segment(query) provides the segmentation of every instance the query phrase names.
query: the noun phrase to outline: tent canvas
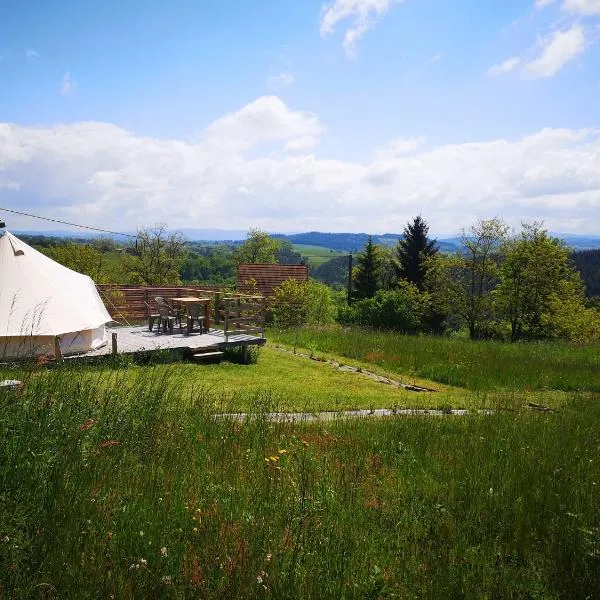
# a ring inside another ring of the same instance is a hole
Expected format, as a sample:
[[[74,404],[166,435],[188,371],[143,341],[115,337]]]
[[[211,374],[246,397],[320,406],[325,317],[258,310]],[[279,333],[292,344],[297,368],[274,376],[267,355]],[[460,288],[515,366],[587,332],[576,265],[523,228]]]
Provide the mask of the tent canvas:
[[[107,343],[106,323],[112,320],[105,307],[91,278],[63,266],[31,247],[10,233],[6,232],[0,238],[0,357],[16,357],[33,356],[49,353],[54,354],[55,337],[59,338],[62,352],[66,354],[83,352],[95,349]]]

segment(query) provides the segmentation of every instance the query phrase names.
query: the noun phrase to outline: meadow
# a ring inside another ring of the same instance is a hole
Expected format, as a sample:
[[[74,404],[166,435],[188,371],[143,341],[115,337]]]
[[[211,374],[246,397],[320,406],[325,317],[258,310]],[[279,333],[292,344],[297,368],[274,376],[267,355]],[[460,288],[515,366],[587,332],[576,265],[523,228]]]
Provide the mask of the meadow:
[[[284,331],[271,330],[268,337],[280,342],[294,345],[312,352],[330,353],[381,367],[389,372],[404,375],[408,374],[445,384],[479,391],[526,390],[600,391],[600,345],[580,345],[564,342],[505,343],[494,341],[473,341],[462,337],[410,336],[392,332],[376,331],[354,327],[327,326]]]
[[[25,383],[19,391],[0,390],[0,598],[455,598],[593,598],[600,586],[600,405],[593,387],[595,360],[588,348],[575,348],[576,373],[556,379],[563,388],[541,389],[567,351],[561,347],[538,354],[537,370],[506,358],[502,378],[493,379],[494,365],[486,366],[487,388],[467,370],[459,373],[474,389],[465,389],[429,382],[440,391],[428,395],[405,392],[323,364],[266,347],[255,365],[127,364],[3,370],[0,377],[18,376]],[[271,423],[261,415],[270,410],[339,408],[440,403],[476,407],[495,400],[498,411],[466,417],[410,417],[303,424]],[[347,363],[415,379],[397,360],[380,365],[369,349],[361,359],[349,358]],[[523,410],[523,401],[532,396],[559,409],[546,413]],[[214,416],[229,410],[254,411],[245,421]],[[471,358],[464,346],[456,345],[452,356],[467,363]],[[589,383],[587,392],[571,391],[577,378]],[[316,353],[314,331],[306,331],[308,345]],[[498,358],[510,356],[510,349],[489,350]],[[380,339],[384,349],[398,351],[391,340]],[[538,374],[533,384],[525,382],[525,373]],[[440,339],[439,358],[450,352]],[[375,342],[362,331],[365,349]],[[503,383],[513,370],[512,388]],[[352,353],[338,344],[337,355]]]
[[[293,250],[300,253],[304,257],[308,258],[310,265],[316,267],[330,260],[348,254],[342,252],[319,246],[300,244],[293,244]]]

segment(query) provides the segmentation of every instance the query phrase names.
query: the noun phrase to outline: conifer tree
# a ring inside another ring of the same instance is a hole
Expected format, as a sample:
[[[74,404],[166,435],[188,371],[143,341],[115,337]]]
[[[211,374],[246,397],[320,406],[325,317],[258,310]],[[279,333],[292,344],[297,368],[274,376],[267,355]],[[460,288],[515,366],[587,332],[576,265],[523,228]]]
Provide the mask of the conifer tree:
[[[430,240],[428,237],[429,227],[419,214],[413,221],[408,223],[404,229],[403,237],[398,243],[396,250],[397,265],[396,266],[398,279],[403,279],[416,285],[420,290],[424,289],[425,272],[426,272],[425,266],[427,259],[437,253],[436,240]]]
[[[373,298],[377,290],[381,258],[377,248],[373,242],[370,235],[364,251],[357,256],[357,265],[353,274],[353,295],[355,299]]]

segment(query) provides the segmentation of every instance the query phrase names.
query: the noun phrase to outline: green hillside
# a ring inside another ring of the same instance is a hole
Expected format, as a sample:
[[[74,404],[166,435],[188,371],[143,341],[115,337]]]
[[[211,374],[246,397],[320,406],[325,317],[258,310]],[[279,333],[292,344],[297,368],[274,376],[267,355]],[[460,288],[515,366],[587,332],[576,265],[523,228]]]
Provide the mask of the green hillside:
[[[300,244],[293,244],[293,250],[300,253],[302,256],[307,258],[311,266],[317,267],[334,258],[345,255],[344,253],[339,251],[327,248],[321,246]]]

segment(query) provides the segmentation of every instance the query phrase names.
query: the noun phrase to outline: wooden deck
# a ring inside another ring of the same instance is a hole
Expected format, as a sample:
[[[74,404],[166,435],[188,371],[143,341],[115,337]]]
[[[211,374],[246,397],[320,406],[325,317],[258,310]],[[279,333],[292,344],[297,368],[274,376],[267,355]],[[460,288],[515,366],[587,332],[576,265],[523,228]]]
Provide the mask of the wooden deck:
[[[147,326],[135,326],[131,327],[117,327],[107,328],[109,341],[107,345],[84,354],[76,355],[69,358],[88,357],[97,357],[112,354],[112,333],[117,333],[117,352],[125,354],[140,352],[149,352],[164,349],[178,349],[194,351],[199,350],[220,350],[251,345],[261,345],[267,342],[265,338],[252,335],[229,335],[226,342],[223,330],[211,329],[206,333],[194,332],[190,334],[176,331],[172,334],[149,331]]]

